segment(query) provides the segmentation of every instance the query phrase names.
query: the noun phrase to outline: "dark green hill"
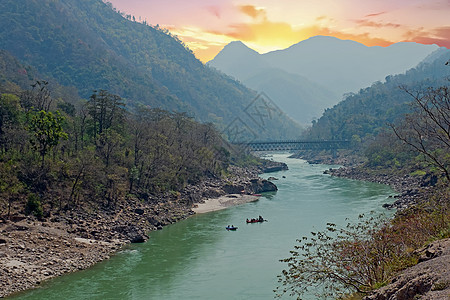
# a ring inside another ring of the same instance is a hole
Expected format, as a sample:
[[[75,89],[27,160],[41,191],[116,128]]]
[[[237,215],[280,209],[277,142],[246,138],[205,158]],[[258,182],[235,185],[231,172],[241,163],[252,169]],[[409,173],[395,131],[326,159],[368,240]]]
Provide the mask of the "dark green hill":
[[[350,139],[359,137],[363,139],[377,135],[389,123],[393,123],[408,113],[410,108],[409,105],[414,99],[399,87],[405,86],[408,91],[414,92],[417,91],[422,91],[428,88],[449,85],[450,68],[444,64],[450,59],[450,50],[440,50],[440,56],[434,55],[420,64],[415,68],[411,69],[404,74],[393,76],[387,76],[384,83],[376,82],[370,87],[361,90],[355,94],[349,94],[343,101],[331,108],[326,110],[323,115],[318,121],[314,123],[307,135],[309,138],[330,139]]]
[[[76,87],[83,98],[91,96],[93,90],[105,89],[126,99],[128,107],[139,103],[171,110],[187,112],[202,121],[215,121],[227,125],[255,98],[256,94],[234,80],[204,65],[176,38],[166,31],[129,20],[100,0],[79,1],[75,0],[24,0],[19,2],[11,0],[0,1],[0,49],[6,49],[21,61],[36,68],[42,75],[54,78],[63,85]],[[270,136],[296,134],[298,127],[284,115],[271,119],[266,133]]]

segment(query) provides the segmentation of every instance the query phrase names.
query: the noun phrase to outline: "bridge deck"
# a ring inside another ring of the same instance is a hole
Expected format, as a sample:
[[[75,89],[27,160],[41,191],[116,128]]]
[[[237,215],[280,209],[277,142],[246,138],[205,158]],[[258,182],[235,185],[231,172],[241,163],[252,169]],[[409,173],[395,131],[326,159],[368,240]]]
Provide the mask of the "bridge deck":
[[[245,143],[237,143],[246,146],[252,151],[281,151],[304,150],[330,150],[345,149],[350,147],[350,141],[344,140],[282,140],[280,141],[256,141]]]

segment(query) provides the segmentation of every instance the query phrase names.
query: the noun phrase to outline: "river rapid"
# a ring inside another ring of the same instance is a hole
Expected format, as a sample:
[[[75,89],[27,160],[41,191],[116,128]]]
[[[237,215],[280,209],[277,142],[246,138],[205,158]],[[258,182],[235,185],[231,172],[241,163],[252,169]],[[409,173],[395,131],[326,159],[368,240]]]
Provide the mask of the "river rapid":
[[[302,160],[288,158],[288,154],[274,154],[271,159],[287,163],[290,170],[261,175],[265,178],[272,176],[280,179],[273,182],[279,187],[277,192],[264,194],[258,201],[215,212],[198,215],[150,234],[150,239],[147,243],[130,245],[110,259],[96,265],[90,269],[63,276],[43,283],[41,288],[19,294],[11,299],[161,299],[274,299],[274,291],[278,284],[277,277],[286,266],[280,259],[289,257],[289,251],[294,248],[295,240],[304,236],[309,236],[309,232],[324,230],[327,221],[342,225],[357,218],[359,214],[374,211],[384,212],[381,207],[394,192],[389,186],[323,175],[323,171],[331,167],[326,165],[311,165]],[[246,218],[255,218],[260,215],[267,219],[265,223],[246,224]],[[239,227],[237,231],[225,231],[227,224]]]

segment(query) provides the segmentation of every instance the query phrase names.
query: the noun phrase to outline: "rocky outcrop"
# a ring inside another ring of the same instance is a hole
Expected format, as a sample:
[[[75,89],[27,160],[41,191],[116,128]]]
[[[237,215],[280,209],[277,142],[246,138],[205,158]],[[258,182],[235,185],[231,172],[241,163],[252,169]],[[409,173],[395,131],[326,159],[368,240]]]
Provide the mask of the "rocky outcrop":
[[[269,181],[264,179],[259,178],[255,178],[247,181],[246,182],[225,184],[223,187],[224,192],[227,194],[243,194],[241,193],[250,194],[260,194],[258,193],[277,191],[276,185]]]
[[[450,239],[437,241],[432,243],[426,247],[418,251],[420,258],[418,264],[405,270],[391,281],[388,285],[375,291],[374,293],[364,298],[364,300],[388,300],[401,299],[446,300],[450,299]]]
[[[288,170],[288,165],[282,162],[278,162],[269,160],[264,160],[262,166],[258,167],[259,173],[268,173],[281,171]]]
[[[266,192],[270,192],[277,191],[278,189],[276,185],[270,181],[268,180],[257,178],[258,179],[254,179],[250,180],[250,184],[249,189],[250,190],[252,194],[256,194]]]

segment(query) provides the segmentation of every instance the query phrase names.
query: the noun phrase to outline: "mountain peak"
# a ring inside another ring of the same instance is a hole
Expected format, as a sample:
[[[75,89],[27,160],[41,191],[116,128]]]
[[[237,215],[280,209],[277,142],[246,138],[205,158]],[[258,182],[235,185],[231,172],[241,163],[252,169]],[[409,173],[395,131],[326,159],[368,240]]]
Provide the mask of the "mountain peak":
[[[314,36],[295,44],[288,48],[307,47],[332,47],[348,45],[348,47],[354,48],[357,47],[367,48],[368,47],[358,42],[351,40],[345,40],[337,38],[332,36],[328,36],[318,35],[319,36]]]
[[[250,48],[241,41],[233,41],[228,44],[217,54],[215,58],[219,57],[224,54],[222,53],[227,53],[227,55],[243,56],[244,55],[260,55],[258,52]]]
[[[254,72],[269,67],[270,65],[262,59],[261,54],[245,45],[242,41],[233,41],[225,46],[216,56],[213,60],[209,61],[207,64],[223,72],[236,78],[246,78],[254,74]]]

